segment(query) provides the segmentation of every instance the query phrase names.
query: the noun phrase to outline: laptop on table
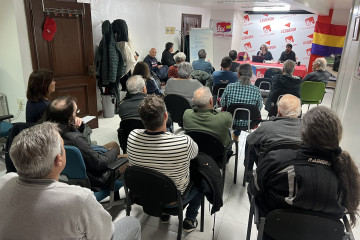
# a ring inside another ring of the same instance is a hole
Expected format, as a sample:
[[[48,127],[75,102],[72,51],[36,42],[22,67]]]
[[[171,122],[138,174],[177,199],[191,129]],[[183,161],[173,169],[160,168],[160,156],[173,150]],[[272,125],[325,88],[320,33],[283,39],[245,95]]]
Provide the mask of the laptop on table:
[[[252,62],[253,62],[264,63],[262,62],[266,59],[264,58],[266,57],[262,56],[253,55],[252,58]]]

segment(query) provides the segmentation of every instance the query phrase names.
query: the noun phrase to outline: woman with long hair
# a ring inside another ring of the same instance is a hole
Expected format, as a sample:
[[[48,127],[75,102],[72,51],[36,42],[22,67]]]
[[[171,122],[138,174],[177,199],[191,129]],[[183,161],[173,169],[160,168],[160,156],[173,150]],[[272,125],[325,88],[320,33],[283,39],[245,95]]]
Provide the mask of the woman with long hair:
[[[50,94],[54,92],[56,83],[53,78],[54,76],[52,71],[45,69],[41,69],[33,71],[30,75],[28,81],[27,96],[28,100],[26,106],[26,123],[35,123],[39,120],[49,104],[50,104],[49,98]]]
[[[155,80],[151,77],[150,72],[150,70],[147,63],[143,62],[138,62],[135,66],[133,73],[133,75],[140,75],[145,81],[146,86],[148,95],[149,94],[155,94],[161,96],[163,96],[163,94]]]

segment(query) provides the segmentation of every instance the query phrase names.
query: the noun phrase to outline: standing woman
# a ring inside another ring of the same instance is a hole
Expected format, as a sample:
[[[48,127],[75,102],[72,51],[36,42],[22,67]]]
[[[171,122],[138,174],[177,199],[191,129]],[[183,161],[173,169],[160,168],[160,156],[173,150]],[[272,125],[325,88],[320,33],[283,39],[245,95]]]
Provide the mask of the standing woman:
[[[257,54],[259,56],[264,56],[265,58],[265,60],[273,60],[273,59],[272,55],[270,51],[268,51],[268,47],[264,44],[262,44],[260,48],[260,52],[259,50]]]
[[[53,72],[49,70],[45,69],[41,69],[33,71],[30,75],[28,81],[27,96],[28,100],[26,106],[26,123],[36,123],[40,119],[42,115],[45,111],[50,102],[48,99],[50,94],[54,92],[56,83],[53,79]]]

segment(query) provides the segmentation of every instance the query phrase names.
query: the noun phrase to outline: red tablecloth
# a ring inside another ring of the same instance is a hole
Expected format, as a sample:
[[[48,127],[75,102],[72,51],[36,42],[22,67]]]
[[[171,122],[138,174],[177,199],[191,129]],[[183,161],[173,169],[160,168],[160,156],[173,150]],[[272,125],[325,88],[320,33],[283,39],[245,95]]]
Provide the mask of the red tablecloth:
[[[276,63],[270,64],[254,62],[249,61],[249,62],[240,61],[236,61],[241,64],[248,63],[251,65],[256,67],[257,68],[256,73],[256,77],[259,78],[263,78],[266,70],[269,68],[277,68],[281,69],[283,68],[283,64],[280,64]],[[295,66],[295,70],[293,74],[294,76],[298,76],[303,78],[306,76],[307,70],[306,65]]]

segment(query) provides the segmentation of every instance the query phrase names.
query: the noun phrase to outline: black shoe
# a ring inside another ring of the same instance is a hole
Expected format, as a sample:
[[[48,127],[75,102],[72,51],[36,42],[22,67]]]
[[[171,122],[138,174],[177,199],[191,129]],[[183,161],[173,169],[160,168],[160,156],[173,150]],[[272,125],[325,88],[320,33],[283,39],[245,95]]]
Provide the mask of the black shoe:
[[[169,214],[165,214],[163,213],[160,218],[162,224],[163,223],[169,223],[170,215]]]
[[[196,229],[197,225],[198,227],[198,223],[197,219],[193,220],[192,220],[185,218],[185,220],[183,222],[183,230],[187,232],[191,232]]]

